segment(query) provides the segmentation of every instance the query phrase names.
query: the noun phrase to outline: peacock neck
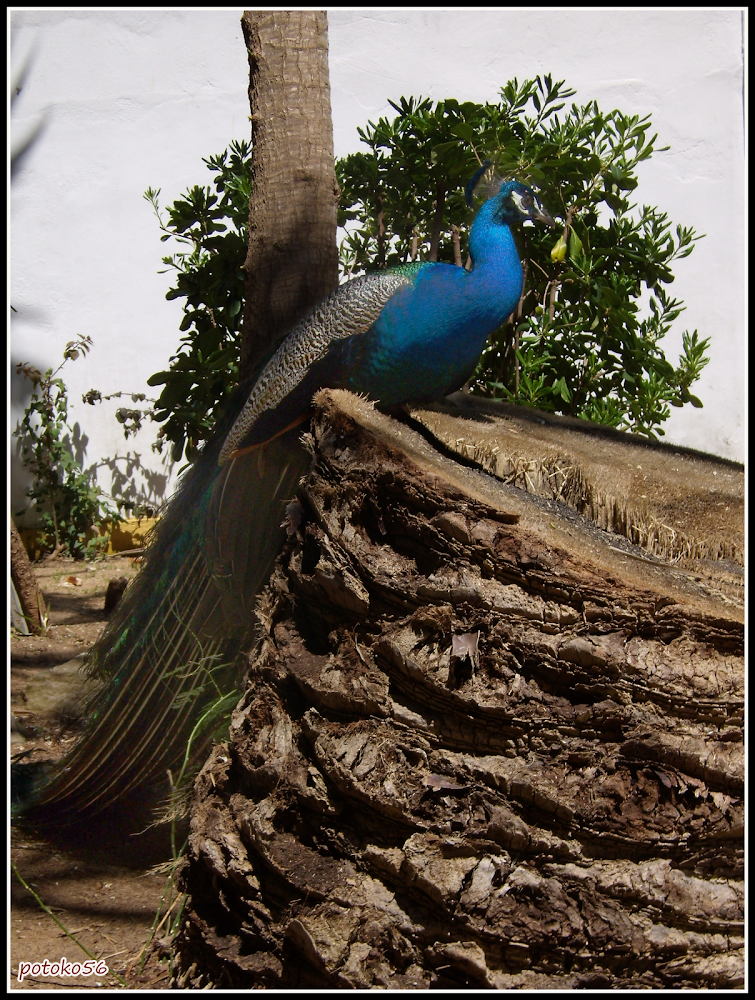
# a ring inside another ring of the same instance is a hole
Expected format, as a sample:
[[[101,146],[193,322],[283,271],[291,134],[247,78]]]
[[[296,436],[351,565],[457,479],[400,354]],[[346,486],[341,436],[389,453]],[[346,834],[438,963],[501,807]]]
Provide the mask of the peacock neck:
[[[495,218],[496,199],[492,199],[479,210],[470,232],[469,242],[470,254],[475,268],[491,266],[496,267],[509,267],[515,270],[520,269],[519,257],[510,227],[499,219]]]
[[[475,288],[475,294],[496,300],[506,314],[514,308],[520,296],[523,282],[523,272],[513,235],[509,226],[492,218],[491,203],[487,203],[479,213],[471,230],[469,244],[472,267],[469,274],[470,286]]]

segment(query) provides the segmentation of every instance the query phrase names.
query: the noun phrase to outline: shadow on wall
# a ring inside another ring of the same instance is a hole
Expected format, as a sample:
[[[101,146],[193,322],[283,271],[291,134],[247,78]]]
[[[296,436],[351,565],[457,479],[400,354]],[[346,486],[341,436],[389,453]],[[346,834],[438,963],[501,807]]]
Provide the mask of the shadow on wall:
[[[33,510],[25,510],[29,503],[26,493],[33,481],[33,477],[26,469],[20,459],[20,440],[11,437],[10,474],[11,513],[18,527],[32,527],[37,517]],[[11,181],[17,177],[47,126],[47,116],[46,111],[20,139],[14,137],[11,147]],[[16,374],[16,360],[11,362],[10,397],[10,421],[12,429],[16,427],[29,403],[31,396],[31,384],[22,376]],[[34,44],[23,60],[19,69],[12,75],[10,87],[11,115],[24,88],[36,56],[36,44]],[[44,371],[49,366],[32,362],[39,370]],[[31,313],[35,312],[32,306]]]
[[[112,478],[111,494],[126,503],[127,513],[131,510],[153,516],[168,499],[167,491],[173,464],[168,455],[163,457],[163,471],[158,472],[142,464],[140,454],[127,451],[124,455],[118,455],[92,466],[88,471],[92,472],[96,481],[97,468],[108,468]],[[141,485],[137,487],[137,475],[142,479]],[[119,463],[125,463],[125,471],[119,467]]]
[[[36,518],[32,510],[22,513],[29,503],[26,493],[34,479],[21,462],[20,453],[21,443],[18,438],[10,438],[10,490],[11,512],[17,527],[32,527]],[[29,403],[31,396],[31,384],[20,375],[16,375],[16,361],[11,361],[10,393],[10,420],[11,430],[15,429]]]
[[[18,526],[26,526],[32,512],[22,515],[16,513],[24,510],[28,503],[26,492],[34,479],[20,461],[20,441],[11,438],[10,473],[11,513]],[[27,158],[46,128],[47,118],[44,113],[20,139],[15,139],[11,146],[11,181],[15,178],[22,169]],[[12,429],[16,426],[28,404],[31,396],[31,387],[27,380],[15,373],[16,361],[11,361],[11,372],[10,415]],[[23,90],[35,58],[36,50],[34,45],[24,58],[18,71],[12,75],[10,87],[11,114]],[[42,370],[46,369],[40,365],[35,365]]]
[[[140,455],[131,452],[87,466],[85,462],[89,439],[77,421],[72,427],[67,443],[77,465],[93,483],[97,483],[99,469],[108,469],[112,482],[103,485],[104,492],[126,508],[126,514],[132,510],[155,511],[165,502],[173,464],[168,457],[163,459],[163,470],[157,471],[143,466]],[[35,478],[24,465],[21,456],[21,438],[10,437],[10,489],[11,513],[18,528],[34,528],[37,522],[36,506],[30,502],[27,493]],[[48,124],[52,109],[47,109],[18,136],[14,134],[11,149],[11,179],[16,181],[34,152]],[[16,371],[17,359],[11,361],[10,423],[12,431],[17,427],[30,403],[32,392],[32,384]],[[34,42],[14,72],[11,81],[11,109],[15,111],[33,67],[37,49]],[[12,307],[15,320],[22,325],[49,324],[51,318],[45,311],[34,305],[16,303],[17,308]],[[32,365],[42,372],[57,365],[31,358]],[[28,343],[30,332],[27,328],[19,339]],[[26,356],[22,362],[27,363],[31,360]]]
[[[127,513],[134,511],[152,517],[168,498],[166,494],[170,477],[174,464],[169,455],[162,455],[163,470],[159,472],[143,465],[140,453],[128,451],[124,454],[101,460],[88,466],[84,463],[89,439],[77,421],[71,428],[72,433],[67,442],[78,466],[90,479],[92,483],[99,485],[99,470],[109,470],[111,483],[101,485],[102,490],[118,505],[124,507]],[[125,462],[125,468],[120,467]]]
[[[47,111],[44,111],[39,119],[31,125],[24,135],[13,143],[11,147],[11,180],[22,168],[26,158],[46,128],[48,123]],[[34,45],[23,61],[18,71],[11,79],[11,85],[10,100],[12,109],[21,94],[36,56],[36,45]]]
[[[124,505],[127,514],[134,510],[149,514],[157,511],[166,501],[173,464],[169,454],[163,456],[161,470],[143,466],[140,454],[132,451],[86,466],[86,455],[89,439],[77,421],[72,427],[67,443],[78,466],[93,482],[98,484],[99,470],[108,470],[111,482],[102,484],[103,491],[115,501]],[[27,493],[34,479],[21,460],[21,438],[12,437],[10,443],[10,489],[11,513],[18,528],[33,528],[37,521],[36,507],[28,500]],[[10,422],[12,431],[18,426],[30,401],[32,389],[31,383],[21,375],[16,374],[16,360],[11,362]],[[50,365],[33,361],[33,365],[44,372]]]

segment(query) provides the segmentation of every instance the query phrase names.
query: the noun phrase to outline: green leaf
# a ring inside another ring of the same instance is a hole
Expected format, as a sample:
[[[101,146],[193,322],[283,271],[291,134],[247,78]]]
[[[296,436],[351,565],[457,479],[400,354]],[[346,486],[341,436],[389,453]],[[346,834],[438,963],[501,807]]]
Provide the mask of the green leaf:
[[[467,142],[476,143],[477,139],[477,133],[473,127],[465,122],[460,122],[451,129],[452,133]]]
[[[582,252],[583,245],[581,240],[574,229],[572,228],[570,232],[569,243],[569,255],[572,259]]]

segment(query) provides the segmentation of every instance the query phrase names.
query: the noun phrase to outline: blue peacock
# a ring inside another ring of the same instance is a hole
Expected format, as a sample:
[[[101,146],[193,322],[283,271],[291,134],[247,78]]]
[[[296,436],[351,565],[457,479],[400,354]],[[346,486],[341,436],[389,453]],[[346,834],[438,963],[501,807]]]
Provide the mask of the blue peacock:
[[[61,762],[20,792],[16,811],[27,825],[42,831],[77,826],[102,811],[118,808],[125,814],[182,771],[190,756],[201,757],[218,703],[235,701],[238,654],[248,637],[255,597],[267,579],[282,542],[280,519],[311,459],[300,443],[301,424],[310,416],[312,396],[321,388],[341,388],[362,394],[385,406],[427,403],[458,389],[472,376],[488,337],[515,309],[523,288],[523,271],[510,227],[527,219],[554,225],[531,188],[514,180],[497,183],[477,214],[469,234],[470,270],[444,263],[416,262],[360,277],[341,285],[297,324],[262,369],[183,480],[158,527],[144,566],[89,656],[88,672],[103,683],[87,714],[90,721],[83,737]],[[479,180],[490,174],[481,168],[467,187],[467,201]]]

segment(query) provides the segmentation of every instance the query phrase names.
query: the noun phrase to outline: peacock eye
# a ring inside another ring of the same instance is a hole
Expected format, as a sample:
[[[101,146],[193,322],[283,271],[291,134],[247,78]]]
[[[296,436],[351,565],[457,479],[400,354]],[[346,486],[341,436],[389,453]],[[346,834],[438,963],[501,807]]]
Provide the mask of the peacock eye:
[[[534,200],[533,196],[529,194],[525,194],[522,198],[522,207],[529,209],[534,206]]]

